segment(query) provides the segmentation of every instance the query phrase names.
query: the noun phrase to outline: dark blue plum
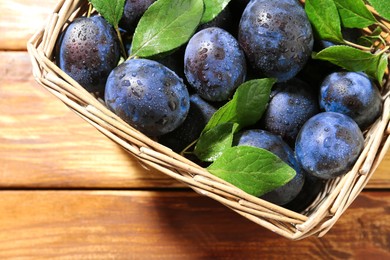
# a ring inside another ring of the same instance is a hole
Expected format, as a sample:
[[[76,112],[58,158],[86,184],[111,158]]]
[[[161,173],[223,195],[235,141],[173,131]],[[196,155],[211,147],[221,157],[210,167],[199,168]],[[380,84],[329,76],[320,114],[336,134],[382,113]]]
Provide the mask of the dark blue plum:
[[[364,73],[350,72],[334,72],[325,78],[321,85],[320,92],[320,108],[324,110],[324,111],[341,113],[349,116],[358,124],[361,129],[364,129],[370,125],[380,116],[382,108],[382,99],[379,90],[369,78]]]
[[[155,0],[126,0],[124,8],[124,11],[121,19],[119,25],[122,29],[126,30],[129,34],[133,34],[138,23],[142,16],[148,8],[149,6],[155,2]]]
[[[266,130],[281,136],[289,145],[294,146],[296,137],[300,129],[307,120],[319,112],[318,97],[306,83],[297,79],[293,79],[287,82],[275,84],[274,89],[272,90],[268,106],[261,120],[262,127]]]
[[[244,50],[250,64],[259,75],[276,78],[280,81],[286,81],[294,77],[304,66],[311,55],[314,40],[311,26],[303,7],[297,0],[281,0],[277,1],[261,0],[252,0],[246,7],[242,15],[239,26],[238,37],[239,42]]]
[[[278,205],[283,205],[294,199],[301,190],[303,186],[305,177],[305,173],[297,162],[293,151],[288,144],[283,141],[281,137],[266,131],[258,129],[254,129],[241,132],[236,135],[234,139],[234,145],[241,145],[257,147],[267,150],[273,153],[290,166],[295,169],[296,173],[295,177],[288,183],[276,189],[261,196],[261,198]]]
[[[66,29],[61,36],[56,56],[59,67],[82,86],[90,92],[96,92],[103,94],[106,81],[109,74],[117,65],[120,57],[120,47],[116,32],[111,25],[110,26],[102,16],[94,16],[89,18],[85,17],[76,18]]]
[[[182,80],[174,72],[163,65],[155,61],[144,59],[131,59],[123,63],[114,69],[110,74],[107,81],[105,95],[105,101],[108,108],[132,126],[149,136],[157,136],[165,134],[172,131],[183,123],[188,113],[190,101],[188,91]]]
[[[228,99],[239,85],[244,82],[246,75],[246,65],[245,56],[236,39],[225,30],[216,27],[212,27],[201,30],[190,39],[185,51],[184,64],[184,72],[189,83],[203,99],[210,101],[224,101]]]
[[[174,151],[179,153],[185,149],[189,145],[193,142],[198,139],[202,131],[213,114],[215,113],[216,109],[211,105],[196,94],[190,95],[190,106],[188,114],[185,120],[178,128],[171,132],[167,134],[160,137],[159,140],[160,143],[170,148]]]
[[[322,112],[309,119],[302,127],[298,135],[295,148],[296,158],[306,172],[316,177],[324,179],[329,179],[337,177],[348,172],[353,166],[361,152],[364,146],[364,140],[363,135],[358,125],[349,117],[340,113],[330,112]]]

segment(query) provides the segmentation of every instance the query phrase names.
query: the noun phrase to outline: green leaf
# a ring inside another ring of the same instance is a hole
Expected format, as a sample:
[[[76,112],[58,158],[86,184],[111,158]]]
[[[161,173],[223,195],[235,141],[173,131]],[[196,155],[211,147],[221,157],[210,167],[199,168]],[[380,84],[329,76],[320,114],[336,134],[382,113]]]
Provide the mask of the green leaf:
[[[240,85],[237,89],[232,99],[214,113],[205,128],[203,132],[207,131],[220,124],[228,122],[233,122],[237,123],[242,127],[251,125],[257,122],[261,117],[264,112],[270,96],[271,89],[276,80],[271,78],[251,80]]]
[[[390,20],[390,11],[389,0],[368,0],[368,1],[375,10],[383,17],[388,20]]]
[[[388,67],[389,55],[388,53],[384,53],[380,56],[379,60],[376,72],[378,72],[377,73],[376,77],[379,83],[382,84],[382,82],[385,72]]]
[[[384,61],[383,55],[376,54],[376,55],[351,47],[347,46],[332,46],[327,48],[316,54],[312,54],[314,59],[326,60],[343,68],[350,71],[364,71],[371,77],[379,80],[380,83],[383,78],[386,62],[388,61]]]
[[[158,0],[148,8],[140,20],[135,31],[133,38],[131,50],[131,56],[145,57],[149,57],[168,52],[175,49],[188,41],[195,31],[199,24],[203,13],[203,0]]]
[[[324,40],[328,40],[337,43],[343,43],[343,39],[341,31],[340,19],[338,11],[336,5],[333,0],[305,0],[305,10],[310,21],[316,33],[320,38]]]
[[[382,85],[382,81],[387,67],[388,65],[388,55],[387,53],[383,53],[381,54],[375,55],[376,59],[376,63],[373,63],[368,69],[367,67],[366,73],[370,76],[374,78]]]
[[[125,0],[89,0],[100,15],[104,17],[107,21],[109,23],[115,28],[117,28],[120,20],[123,14]]]
[[[372,63],[376,62],[376,58],[373,54],[366,52],[362,51],[352,47],[341,45],[339,46],[332,46],[325,49],[316,54],[312,54],[314,59],[326,60],[332,62],[332,63],[351,71],[363,71],[370,67]]]
[[[283,185],[290,181],[296,174],[294,170],[275,155],[269,151],[259,148],[247,146],[235,146],[228,149],[213,163],[207,168],[210,173],[232,184],[250,194],[258,197]]]
[[[227,5],[230,1],[231,0],[204,0],[205,11],[201,20],[201,24],[206,23],[214,19]]]
[[[232,145],[234,134],[238,128],[238,124],[234,123],[225,123],[217,126],[204,133],[201,137],[197,143],[195,147],[194,152],[197,157],[203,161],[211,162],[216,160],[226,149],[231,147]]]
[[[379,26],[374,29],[374,31],[369,35],[367,35],[359,37],[358,42],[357,42],[359,45],[369,47],[373,45],[377,40],[382,41],[383,44],[386,44],[382,37],[381,38],[382,28]]]
[[[371,12],[367,8],[362,0],[334,0],[338,9],[341,19],[343,26],[349,28],[364,28],[373,24],[377,22],[375,18]]]

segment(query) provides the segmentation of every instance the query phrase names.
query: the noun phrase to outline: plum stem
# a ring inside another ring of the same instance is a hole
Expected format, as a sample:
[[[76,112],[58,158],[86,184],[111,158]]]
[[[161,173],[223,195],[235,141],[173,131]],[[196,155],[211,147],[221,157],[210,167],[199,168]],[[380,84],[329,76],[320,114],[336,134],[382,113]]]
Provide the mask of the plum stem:
[[[345,40],[344,39],[344,43],[345,43],[351,46],[359,49],[362,50],[371,52],[372,48],[370,47],[360,46],[362,45],[356,44],[355,43]]]
[[[198,139],[195,140],[185,147],[180,153],[181,156],[184,156],[184,154],[191,154],[194,152],[188,152],[189,149],[197,143]]]
[[[122,37],[118,26],[115,26],[115,30],[118,36],[118,37],[120,44],[121,51],[123,56],[125,60],[127,59],[127,55],[124,45]]]

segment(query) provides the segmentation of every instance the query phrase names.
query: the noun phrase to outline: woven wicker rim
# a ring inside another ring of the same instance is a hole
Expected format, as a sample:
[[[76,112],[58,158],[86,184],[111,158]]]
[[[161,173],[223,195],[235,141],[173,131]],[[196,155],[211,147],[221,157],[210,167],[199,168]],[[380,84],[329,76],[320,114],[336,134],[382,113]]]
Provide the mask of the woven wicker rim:
[[[389,117],[390,113],[390,82],[388,73],[386,74],[387,82],[383,95],[383,108],[382,115],[370,128],[365,134],[365,147],[353,168],[343,176],[329,181],[313,203],[303,213],[297,213],[255,197],[210,174],[208,171],[147,137],[130,126],[106,108],[103,101],[97,99],[61,70],[56,65],[53,61],[53,53],[58,36],[72,20],[86,13],[89,3],[85,0],[60,0],[47,21],[46,26],[37,32],[28,42],[27,46],[30,56],[36,81],[59,99],[77,114],[138,159],[141,164],[148,168],[152,167],[192,188],[194,191],[218,201],[248,219],[282,236],[292,240],[296,240],[315,235],[320,237],[326,234],[363,189],[389,149],[390,143],[389,135],[390,131]]]

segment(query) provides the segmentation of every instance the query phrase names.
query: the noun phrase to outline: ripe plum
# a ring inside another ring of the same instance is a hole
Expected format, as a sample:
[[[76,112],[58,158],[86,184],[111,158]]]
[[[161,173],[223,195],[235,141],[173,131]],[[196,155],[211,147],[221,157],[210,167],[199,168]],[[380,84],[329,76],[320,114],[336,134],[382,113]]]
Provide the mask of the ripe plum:
[[[74,20],[61,35],[59,44],[56,56],[59,67],[82,86],[91,92],[96,92],[103,93],[106,81],[109,74],[117,65],[120,57],[120,45],[115,31],[102,16],[94,16],[92,17],[81,17]]]
[[[172,131],[184,122],[188,112],[190,103],[188,91],[182,80],[174,72],[163,65],[155,61],[144,59],[130,59],[115,68],[109,75],[106,86],[105,101],[109,109],[110,109],[125,121],[148,136],[157,136],[165,134]]]
[[[294,77],[305,65],[311,54],[313,46],[313,34],[311,26],[303,7],[297,0],[281,0],[277,1],[261,0],[252,0],[246,7],[240,21],[238,35],[238,40],[245,52],[250,64],[261,76],[274,77],[281,81],[285,81]]]
[[[246,79],[246,63],[245,56],[236,39],[225,30],[215,27],[211,27],[202,30],[195,34],[189,41],[185,51],[184,64],[184,72],[189,83],[203,99],[210,101],[225,101],[232,95],[234,91]]]

